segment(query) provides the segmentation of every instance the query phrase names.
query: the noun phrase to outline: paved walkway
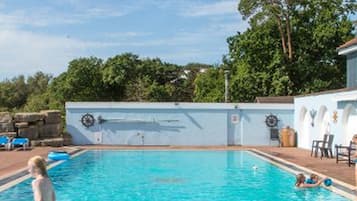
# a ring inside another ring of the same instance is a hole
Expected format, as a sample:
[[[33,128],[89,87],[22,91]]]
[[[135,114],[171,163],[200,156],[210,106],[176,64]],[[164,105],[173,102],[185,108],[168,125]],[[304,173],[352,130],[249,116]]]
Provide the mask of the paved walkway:
[[[31,150],[22,151],[22,150],[15,151],[17,150],[10,151],[0,150],[0,179],[1,179],[22,169],[26,168],[27,162],[28,159],[35,155],[40,155],[46,157],[48,152],[51,150],[73,150],[74,148],[87,149],[193,149],[197,150],[201,149],[210,150],[238,150],[254,148],[256,149],[291,162],[336,179],[352,185],[355,185],[354,176],[354,166],[349,167],[346,163],[342,163],[336,164],[335,159],[330,159],[324,158],[321,160],[320,158],[310,157],[310,152],[307,150],[296,148],[263,147],[241,147],[237,146],[229,147],[177,147],[169,146],[171,147],[162,146],[164,147],[157,146],[149,147],[105,146],[87,146],[85,147],[67,147],[61,148],[41,147],[37,147]]]
[[[335,178],[341,181],[354,186],[355,185],[354,166],[349,167],[346,162],[340,162],[336,164],[336,158],[324,158],[320,159],[320,157],[315,158],[310,156],[310,151],[308,150],[296,148],[289,148],[267,147],[259,147],[255,149],[257,149],[264,152],[277,157],[307,168],[325,175],[329,177]]]
[[[15,150],[9,151],[2,149],[0,151],[0,180],[21,170],[27,167],[27,161],[33,156],[39,155],[44,157],[47,158],[47,155],[49,151],[54,150],[69,150],[67,151],[71,150],[67,148],[62,148],[42,147],[37,147],[32,149],[26,150],[17,149]]]

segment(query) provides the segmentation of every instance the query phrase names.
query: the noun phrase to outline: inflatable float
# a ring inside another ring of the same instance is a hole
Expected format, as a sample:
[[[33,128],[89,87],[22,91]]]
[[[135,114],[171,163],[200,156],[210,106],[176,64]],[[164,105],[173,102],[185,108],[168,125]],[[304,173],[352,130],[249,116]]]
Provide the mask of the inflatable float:
[[[332,184],[332,180],[329,178],[328,178],[324,180],[324,184],[327,186],[331,186]]]
[[[50,153],[49,151],[48,158],[49,159],[55,161],[63,160],[67,160],[71,157],[70,156],[66,151],[51,151]]]

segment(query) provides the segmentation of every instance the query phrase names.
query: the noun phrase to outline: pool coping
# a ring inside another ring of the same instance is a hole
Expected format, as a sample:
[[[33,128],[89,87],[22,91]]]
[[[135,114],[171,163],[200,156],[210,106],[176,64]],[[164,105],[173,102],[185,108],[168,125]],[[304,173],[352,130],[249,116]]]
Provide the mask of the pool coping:
[[[2,192],[25,180],[31,177],[28,171],[27,167],[24,167],[15,172],[10,173],[1,177],[0,180],[0,192]],[[72,149],[68,152],[70,156],[70,158],[76,157],[81,154],[87,151],[88,150],[79,149],[75,148],[77,149]],[[46,159],[47,163],[47,169],[50,169],[64,162],[65,161],[54,161]]]
[[[309,175],[313,173],[317,175],[321,178],[329,178],[333,181],[332,185],[328,187],[324,185],[321,185],[321,187],[325,188],[346,198],[352,200],[357,200],[357,193],[354,186],[344,182],[337,179],[312,170],[308,168],[299,165],[269,154],[256,149],[249,149],[247,150],[251,152],[257,156],[272,163],[273,164],[285,170],[294,174],[302,173],[306,175]]]

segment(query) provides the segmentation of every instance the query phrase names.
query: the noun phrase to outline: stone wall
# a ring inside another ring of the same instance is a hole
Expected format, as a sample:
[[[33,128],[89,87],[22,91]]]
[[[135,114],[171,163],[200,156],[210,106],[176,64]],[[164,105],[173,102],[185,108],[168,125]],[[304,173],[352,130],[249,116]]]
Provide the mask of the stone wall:
[[[56,110],[44,110],[37,113],[16,113],[12,115],[8,112],[0,112],[0,135],[7,135],[10,137],[24,137],[30,139],[34,145],[41,145],[43,144],[41,140],[48,142],[51,141],[62,141],[63,145],[63,125],[61,117],[60,111]],[[46,142],[45,145],[49,145]]]
[[[16,131],[14,129],[13,122],[13,118],[9,112],[0,112],[0,132],[12,132]]]

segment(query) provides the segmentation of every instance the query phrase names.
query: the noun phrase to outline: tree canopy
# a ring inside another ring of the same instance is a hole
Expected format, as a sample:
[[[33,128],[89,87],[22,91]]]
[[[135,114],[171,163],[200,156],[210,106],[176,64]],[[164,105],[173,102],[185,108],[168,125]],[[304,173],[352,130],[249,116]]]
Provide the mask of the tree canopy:
[[[224,61],[225,65],[231,70],[231,87],[232,95],[231,100],[238,101],[252,101],[257,96],[295,95],[331,89],[341,88],[345,87],[345,58],[337,54],[336,48],[353,37],[354,26],[348,16],[357,9],[357,5],[355,1],[346,2],[341,0],[323,1],[314,0],[308,1],[256,1],[244,0],[239,3],[238,9],[242,15],[250,20],[250,27],[244,32],[228,38],[229,52]],[[290,40],[291,52],[287,53],[284,46],[286,39]],[[285,35],[281,35],[280,26],[283,26],[283,31]],[[286,34],[290,34],[290,38]]]
[[[16,77],[11,80],[0,82],[0,109],[14,111],[37,111],[45,109],[59,109],[63,111],[65,102],[70,101],[181,101],[192,102],[195,87],[194,82],[199,72],[199,69],[213,67],[210,65],[195,63],[191,63],[186,66],[182,66],[163,62],[158,58],[146,58],[140,59],[139,56],[131,53],[124,53],[107,59],[106,61],[95,57],[81,58],[75,59],[69,62],[67,71],[55,77],[39,72],[34,75],[27,78],[23,76]]]

